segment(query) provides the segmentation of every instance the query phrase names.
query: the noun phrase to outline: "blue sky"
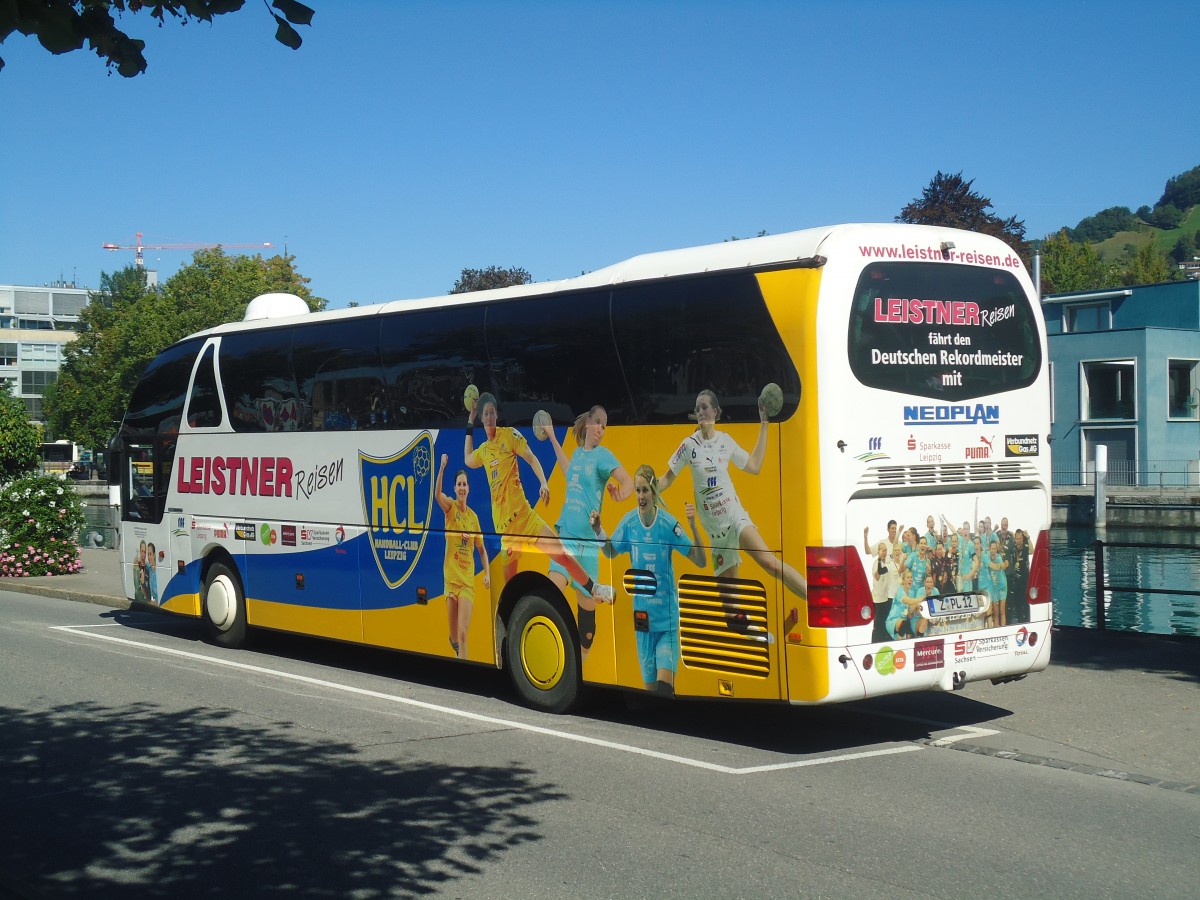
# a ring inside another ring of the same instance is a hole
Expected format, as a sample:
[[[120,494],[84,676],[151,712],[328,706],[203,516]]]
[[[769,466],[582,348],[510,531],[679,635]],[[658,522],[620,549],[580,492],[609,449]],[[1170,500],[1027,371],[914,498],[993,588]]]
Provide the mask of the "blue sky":
[[[199,242],[286,244],[299,269],[332,307],[446,293],[464,267],[521,266],[540,281],[572,276],[642,253],[847,221],[889,221],[941,171],[962,172],[1002,215],[1024,219],[1029,237],[1040,237],[1109,206],[1155,204],[1167,179],[1200,164],[1200,122],[1190,102],[1200,69],[1184,30],[1194,23],[1194,6],[1181,2],[852,2],[652,2],[407,2],[306,0],[317,12],[298,52],[274,42],[274,23],[261,3],[251,0],[241,12],[204,24],[156,26],[145,14],[123,18],[128,33],[147,41],[148,72],[131,81],[112,74],[87,50],[57,57],[16,33],[0,49],[0,283],[41,284],[62,278],[89,286],[133,261],[133,252],[103,252],[101,244]],[[191,259],[191,252],[147,250],[147,264],[166,278]]]

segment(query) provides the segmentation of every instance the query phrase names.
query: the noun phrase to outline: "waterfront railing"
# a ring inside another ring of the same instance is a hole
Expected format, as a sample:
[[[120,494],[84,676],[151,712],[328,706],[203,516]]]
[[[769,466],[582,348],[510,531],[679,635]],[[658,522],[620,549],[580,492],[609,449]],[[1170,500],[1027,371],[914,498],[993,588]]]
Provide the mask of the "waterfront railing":
[[[1174,588],[1156,588],[1139,585],[1110,584],[1106,581],[1105,566],[1105,548],[1145,548],[1186,551],[1195,553],[1200,551],[1195,545],[1168,544],[1141,542],[1123,542],[1096,540],[1094,544],[1094,568],[1096,604],[1095,614],[1097,630],[1106,630],[1106,595],[1121,593],[1132,593],[1200,597],[1200,591]]]
[[[1106,483],[1111,488],[1139,488],[1163,492],[1172,491],[1200,490],[1200,459],[1152,460],[1135,462],[1108,458]],[[1095,471],[1091,464],[1082,466],[1077,463],[1061,462],[1056,460],[1052,468],[1052,487],[1095,487]]]

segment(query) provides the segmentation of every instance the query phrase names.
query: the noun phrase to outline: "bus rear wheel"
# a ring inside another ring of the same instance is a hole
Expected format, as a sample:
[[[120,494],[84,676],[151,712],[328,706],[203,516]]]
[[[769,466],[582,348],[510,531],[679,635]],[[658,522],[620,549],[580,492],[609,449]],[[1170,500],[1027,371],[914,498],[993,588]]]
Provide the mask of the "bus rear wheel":
[[[526,595],[518,601],[509,620],[505,653],[507,670],[518,695],[525,704],[539,710],[552,713],[563,713],[572,708],[579,699],[581,681],[579,654],[572,632],[558,609],[544,598],[537,595]]]
[[[225,647],[238,648],[245,642],[247,627],[245,599],[237,573],[223,562],[214,562],[210,567],[205,581],[202,600],[203,604],[203,617],[207,635],[211,641]]]

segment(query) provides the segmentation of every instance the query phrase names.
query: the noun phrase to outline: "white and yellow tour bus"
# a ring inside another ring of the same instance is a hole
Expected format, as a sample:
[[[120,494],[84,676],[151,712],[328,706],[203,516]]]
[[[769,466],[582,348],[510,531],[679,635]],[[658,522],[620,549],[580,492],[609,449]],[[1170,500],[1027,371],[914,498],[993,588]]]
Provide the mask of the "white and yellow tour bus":
[[[287,294],[251,301],[244,319],[194,335],[163,351],[144,372],[114,444],[122,514],[123,578],[129,599],[202,620],[214,641],[236,647],[252,628],[281,630],[506,668],[522,701],[546,710],[567,710],[585,683],[688,697],[812,704],[1013,679],[1047,667],[1050,653],[1050,412],[1044,323],[1027,272],[1012,249],[990,237],[947,228],[859,223],[651,254],[563,281],[317,313]]]

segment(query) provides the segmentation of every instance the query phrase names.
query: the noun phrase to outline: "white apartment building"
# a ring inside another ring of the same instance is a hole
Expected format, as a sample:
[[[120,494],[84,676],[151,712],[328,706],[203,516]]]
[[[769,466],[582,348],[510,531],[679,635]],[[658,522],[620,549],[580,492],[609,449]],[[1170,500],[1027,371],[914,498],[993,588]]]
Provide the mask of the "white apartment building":
[[[57,284],[42,287],[0,284],[0,378],[10,381],[13,394],[24,401],[32,420],[44,424],[42,400],[46,387],[55,381],[64,356],[65,346],[76,337],[80,313],[89,301],[89,289]]]

